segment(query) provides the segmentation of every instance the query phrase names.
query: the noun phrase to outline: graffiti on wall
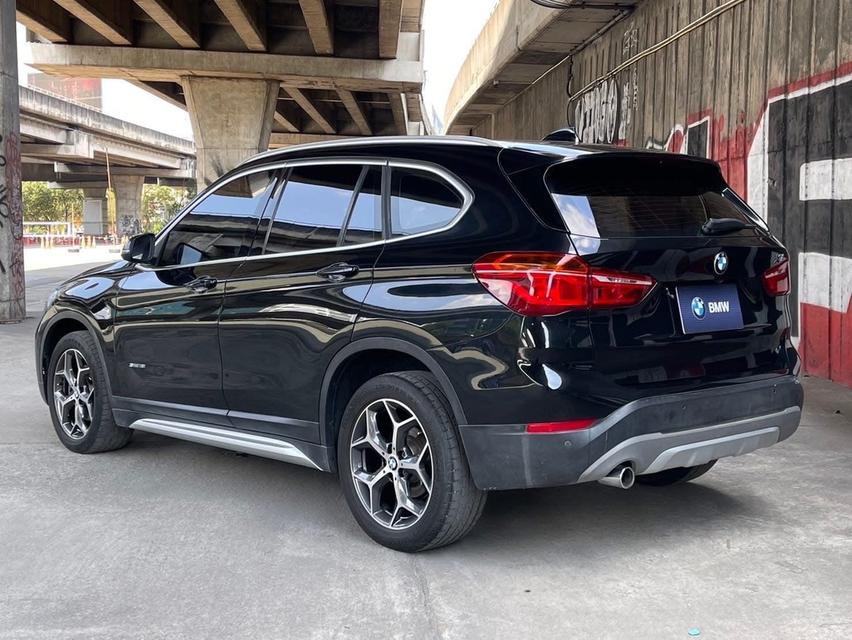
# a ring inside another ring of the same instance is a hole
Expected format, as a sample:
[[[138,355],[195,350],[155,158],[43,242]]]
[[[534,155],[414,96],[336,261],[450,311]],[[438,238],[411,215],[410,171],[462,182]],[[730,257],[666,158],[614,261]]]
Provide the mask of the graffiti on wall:
[[[822,74],[771,92],[765,109],[758,121],[749,147],[744,188],[753,206],[783,238],[792,255],[798,295],[794,306],[801,338],[799,346],[807,371],[852,385],[852,226],[848,221],[852,220],[852,132],[849,128],[849,114],[852,107],[852,64],[847,64],[828,74]]]
[[[638,70],[634,64],[630,69],[615,77],[606,80],[584,94],[577,100],[572,114],[569,106],[568,120],[574,122],[578,138],[583,143],[625,144],[628,139],[638,99]],[[627,59],[636,54],[639,46],[638,29],[633,26],[624,33],[622,43],[622,59]]]

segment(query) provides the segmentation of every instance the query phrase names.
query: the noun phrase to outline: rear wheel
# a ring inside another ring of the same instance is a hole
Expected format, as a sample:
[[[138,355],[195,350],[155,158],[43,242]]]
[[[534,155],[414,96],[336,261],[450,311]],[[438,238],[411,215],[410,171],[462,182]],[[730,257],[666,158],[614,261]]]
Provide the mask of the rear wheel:
[[[382,375],[366,383],[353,395],[344,413],[338,440],[338,463],[341,486],[349,506],[362,529],[378,543],[400,551],[414,552],[450,544],[467,534],[476,523],[484,507],[486,494],[474,486],[462,451],[449,405],[433,376],[425,372],[414,371]]]
[[[106,380],[106,373],[103,369],[93,337],[86,331],[71,332],[59,340],[52,354],[48,369],[47,388],[50,411],[55,430],[60,440],[66,448],[78,453],[93,453],[113,450],[125,446],[131,438],[132,430],[118,427],[113,420]]]
[[[662,471],[657,473],[645,475],[640,475],[635,478],[636,483],[651,486],[668,486],[687,482],[695,479],[705,474],[718,462],[714,460],[704,464],[691,467],[681,467]]]

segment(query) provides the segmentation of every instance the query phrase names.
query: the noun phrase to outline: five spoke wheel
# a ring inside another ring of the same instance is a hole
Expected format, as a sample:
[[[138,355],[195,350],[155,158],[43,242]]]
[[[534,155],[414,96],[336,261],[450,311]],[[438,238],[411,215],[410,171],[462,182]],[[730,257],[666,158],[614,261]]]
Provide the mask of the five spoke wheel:
[[[89,365],[81,352],[76,349],[68,349],[59,356],[55,366],[53,388],[55,410],[62,429],[69,438],[76,440],[83,439],[91,427],[94,403],[94,380]]]
[[[391,399],[380,399],[369,404],[361,413],[353,431],[350,444],[350,456],[352,476],[356,492],[363,506],[378,523],[392,530],[405,529],[416,523],[425,512],[432,493],[433,466],[429,441],[417,417],[412,410],[399,401]]]

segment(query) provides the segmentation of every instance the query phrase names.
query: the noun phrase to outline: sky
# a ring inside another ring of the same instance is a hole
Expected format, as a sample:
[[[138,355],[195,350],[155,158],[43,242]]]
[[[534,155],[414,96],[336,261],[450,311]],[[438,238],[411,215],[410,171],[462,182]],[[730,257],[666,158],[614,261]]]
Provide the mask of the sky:
[[[443,117],[447,99],[458,72],[476,38],[497,4],[497,0],[426,0],[423,17],[424,45],[424,67],[425,81],[423,92],[427,115],[432,123],[434,133],[443,133]]]
[[[425,80],[423,94],[427,117],[432,124],[432,133],[443,133],[443,119],[446,101],[457,73],[476,37],[492,12],[498,0],[425,0],[423,21],[424,37],[424,72]],[[105,79],[102,84],[102,110],[109,115],[143,126],[183,138],[193,139],[189,115],[183,110],[123,80]],[[19,84],[26,84],[28,74],[36,71],[25,64],[30,61],[24,26],[17,24],[19,71]]]
[[[157,130],[172,135],[191,140],[193,137],[189,117],[186,111],[126,81],[114,79],[104,79],[102,83],[102,111],[107,114],[135,124]],[[38,71],[27,66],[26,62],[30,61],[28,45],[25,41],[25,28],[18,23],[17,27],[18,71],[19,84],[27,84],[27,75]]]

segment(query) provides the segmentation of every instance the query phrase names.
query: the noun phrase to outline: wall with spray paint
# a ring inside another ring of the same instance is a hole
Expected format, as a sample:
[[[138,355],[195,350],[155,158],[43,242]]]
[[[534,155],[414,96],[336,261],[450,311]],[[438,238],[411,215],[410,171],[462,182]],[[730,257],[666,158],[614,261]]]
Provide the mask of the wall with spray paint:
[[[766,219],[791,252],[796,287],[791,300],[795,329],[807,371],[852,386],[852,0],[645,0],[635,12],[495,114],[492,133],[497,138],[536,139],[567,123],[575,125],[582,141],[661,149],[713,158],[719,162],[729,182]],[[491,135],[491,121],[475,134]],[[665,39],[681,32],[681,36],[655,50]]]

